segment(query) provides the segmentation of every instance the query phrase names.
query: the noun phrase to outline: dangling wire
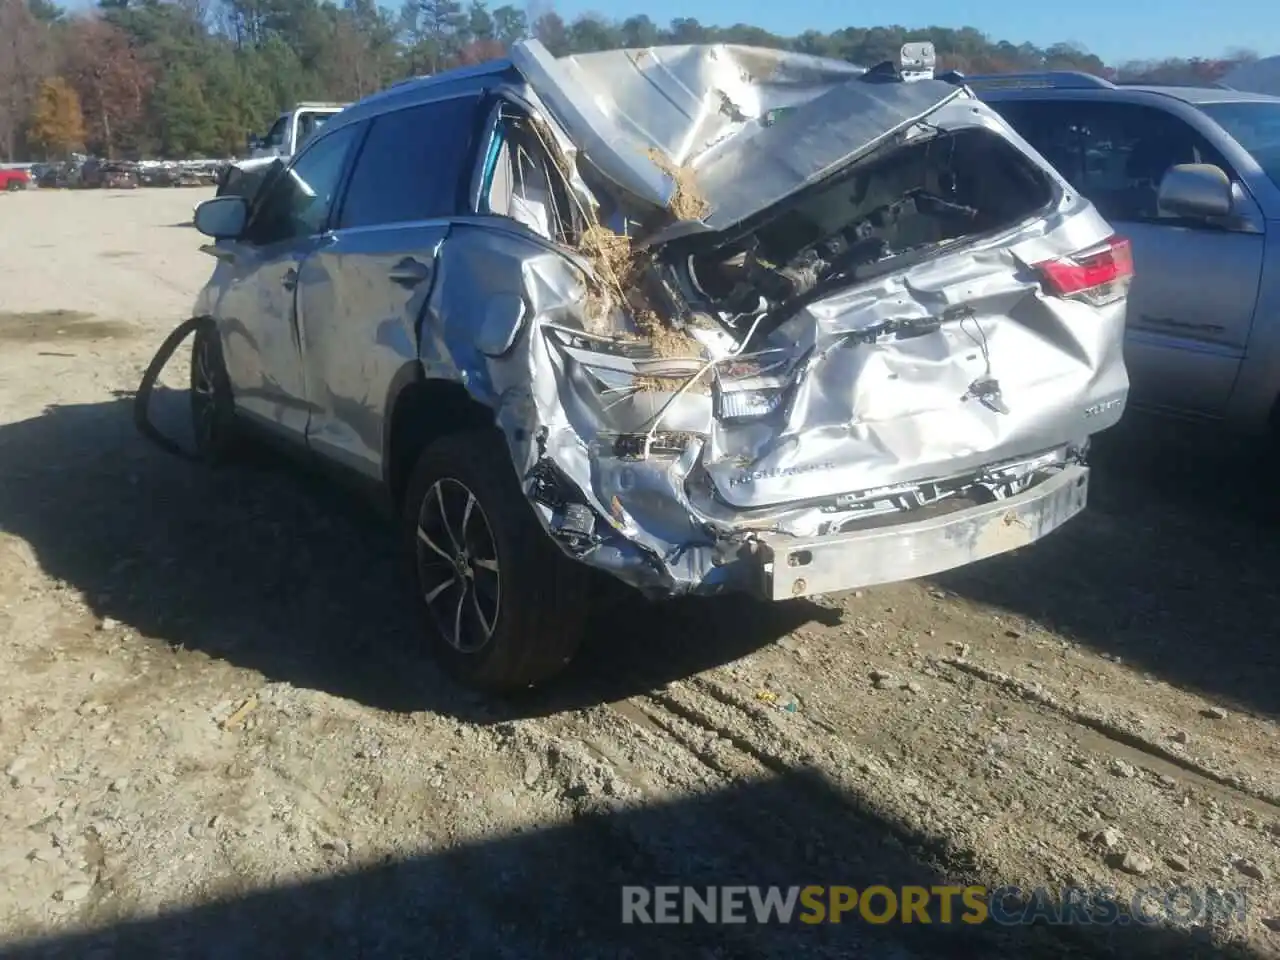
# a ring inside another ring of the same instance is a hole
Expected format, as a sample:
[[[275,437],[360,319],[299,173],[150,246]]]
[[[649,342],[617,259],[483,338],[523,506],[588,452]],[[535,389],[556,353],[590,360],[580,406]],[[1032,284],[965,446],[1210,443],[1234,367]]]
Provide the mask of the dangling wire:
[[[987,337],[980,323],[972,311],[968,311],[961,316],[959,326],[981,351],[984,363],[984,373],[980,379],[990,378],[992,374],[991,357]],[[972,320],[974,325],[977,329],[979,337],[975,337],[966,328],[964,323],[968,320]]]

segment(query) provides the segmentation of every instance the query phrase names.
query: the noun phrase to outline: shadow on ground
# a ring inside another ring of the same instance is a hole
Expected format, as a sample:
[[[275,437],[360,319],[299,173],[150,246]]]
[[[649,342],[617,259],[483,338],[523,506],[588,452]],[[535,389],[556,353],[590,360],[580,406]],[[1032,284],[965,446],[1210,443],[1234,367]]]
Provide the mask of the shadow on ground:
[[[397,711],[427,709],[481,722],[550,713],[624,698],[746,655],[814,619],[831,623],[839,612],[807,602],[770,605],[733,599],[653,605],[634,600],[595,615],[582,656],[555,687],[496,707],[437,676],[422,651],[389,526],[334,487],[270,461],[216,472],[177,460],[148,445],[132,428],[130,399],[51,408],[41,417],[0,427],[0,526],[30,542],[46,572],[85,592],[96,615],[114,618],[159,641],[201,651],[281,680]],[[947,574],[938,581],[964,596],[1029,616],[1179,686],[1258,712],[1280,714],[1280,651],[1273,626],[1280,621],[1280,511],[1265,459],[1253,445],[1222,441],[1134,418],[1100,439],[1089,510],[1037,546]],[[154,403],[160,422],[182,421],[186,393],[158,390]]]
[[[212,470],[165,455],[142,439],[132,427],[131,399],[114,402],[53,407],[40,417],[0,427],[0,527],[30,542],[45,572],[84,592],[94,613],[133,627],[145,636],[263,672],[268,679],[321,690],[383,709],[402,711],[428,709],[482,722],[549,713],[621,699],[745,655],[815,618],[835,622],[836,612],[807,603],[771,606],[704,600],[659,607],[634,599],[595,616],[586,646],[564,680],[546,693],[534,693],[499,707],[442,679],[421,652],[408,584],[396,560],[391,525],[337,488],[271,458],[230,469]],[[182,420],[186,394],[157,388],[152,407],[162,428]]]
[[[11,960],[101,957],[513,957],[867,957],[902,960],[918,957],[973,958],[1149,958],[1250,957],[1251,953],[1215,949],[1202,934],[1163,926],[1016,926],[962,921],[971,912],[958,900],[948,925],[935,907],[931,923],[866,923],[855,912],[836,924],[705,924],[650,926],[622,924],[622,885],[753,886],[847,885],[857,887],[979,883],[994,891],[1000,881],[947,871],[941,861],[961,855],[858,807],[825,780],[805,771],[791,771],[693,799],[623,811],[585,813],[570,824],[485,841],[444,852],[362,866],[345,873],[266,890],[237,891],[211,902],[145,919],[123,917],[108,884],[86,911],[89,931],[12,945],[2,952]],[[1026,907],[1001,898],[1003,918],[1022,918]],[[873,916],[885,910],[884,898],[872,900]]]
[[[964,596],[1029,617],[1175,685],[1259,713],[1280,715],[1280,649],[1275,626],[1280,620],[1280,498],[1277,494],[1277,458],[1263,441],[1218,435],[1206,428],[1131,414],[1120,426],[1096,439],[1088,510],[1036,546],[937,577],[938,582]]]

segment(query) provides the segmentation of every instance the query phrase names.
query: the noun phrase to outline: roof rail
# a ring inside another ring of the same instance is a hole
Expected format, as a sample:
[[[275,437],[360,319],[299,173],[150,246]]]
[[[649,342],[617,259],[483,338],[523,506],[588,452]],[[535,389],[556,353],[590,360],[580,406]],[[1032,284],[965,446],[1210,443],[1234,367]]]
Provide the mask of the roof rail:
[[[1124,86],[1138,86],[1203,89],[1215,89],[1230,90],[1235,89],[1219,81],[1176,80],[1172,81],[1125,79],[1116,81],[1117,85]]]
[[[973,88],[996,89],[1061,89],[1114,88],[1115,84],[1101,77],[1078,71],[1050,71],[1037,73],[1015,73],[966,76],[956,75],[958,79],[950,82],[961,82]]]

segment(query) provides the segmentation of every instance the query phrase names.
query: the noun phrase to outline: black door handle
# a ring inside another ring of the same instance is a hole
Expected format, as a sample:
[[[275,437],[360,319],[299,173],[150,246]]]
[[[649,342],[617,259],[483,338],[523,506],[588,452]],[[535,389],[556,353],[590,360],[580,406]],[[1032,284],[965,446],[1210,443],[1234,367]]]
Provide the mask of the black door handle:
[[[296,289],[298,278],[298,274],[296,269],[290,268],[285,274],[283,278],[282,283],[286,290],[292,291]]]
[[[391,281],[405,286],[415,286],[428,278],[431,273],[431,266],[411,257],[406,257],[389,270],[388,276]]]

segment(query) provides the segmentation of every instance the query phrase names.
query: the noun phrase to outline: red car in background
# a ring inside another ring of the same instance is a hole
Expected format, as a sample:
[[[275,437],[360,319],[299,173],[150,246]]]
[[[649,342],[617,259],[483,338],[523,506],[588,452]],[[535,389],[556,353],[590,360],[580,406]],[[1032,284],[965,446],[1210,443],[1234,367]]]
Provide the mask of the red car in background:
[[[0,169],[0,190],[12,192],[25,189],[30,185],[31,179],[27,171],[22,169]]]

